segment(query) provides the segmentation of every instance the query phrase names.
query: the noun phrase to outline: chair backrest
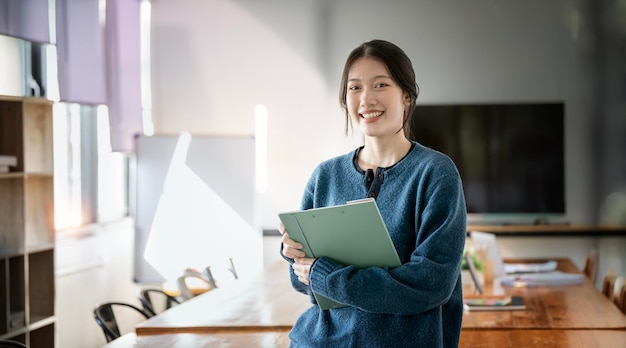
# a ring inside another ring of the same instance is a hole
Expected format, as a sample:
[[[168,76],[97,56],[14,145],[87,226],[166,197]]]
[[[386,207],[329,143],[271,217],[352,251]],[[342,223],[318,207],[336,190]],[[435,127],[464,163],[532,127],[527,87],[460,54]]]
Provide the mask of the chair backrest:
[[[622,286],[618,296],[618,306],[622,313],[624,313],[626,316],[626,286]]]
[[[615,281],[617,277],[615,270],[611,268],[607,272],[603,280],[602,293],[606,297],[611,300],[613,299],[613,293],[614,289]]]
[[[588,278],[592,280],[593,284],[596,284],[597,276],[598,258],[598,254],[597,249],[594,248],[587,254],[584,267],[583,272]]]
[[[105,339],[109,342],[120,337],[122,333],[118,324],[118,319],[115,314],[114,309],[115,308],[122,310],[126,309],[132,311],[135,315],[137,314],[144,319],[149,319],[150,314],[132,304],[120,302],[108,302],[106,303],[98,304],[93,311],[95,321],[100,326],[104,333]]]
[[[191,274],[187,274],[182,276],[177,279],[177,285],[180,291],[181,298],[185,301],[190,299],[202,293],[212,290],[211,284],[209,280],[205,277],[201,275]]]
[[[160,289],[149,288],[147,289],[141,289],[138,296],[144,310],[152,316],[157,314],[159,308],[163,308],[166,310],[177,304],[182,303],[177,298],[168,294],[164,291]],[[156,306],[156,300],[158,296],[163,302],[163,306]],[[154,298],[155,301],[153,301],[153,296]]]
[[[618,276],[615,281],[613,295],[613,301],[620,310],[626,315],[626,278]]]
[[[21,342],[13,340],[0,340],[0,348],[27,348],[29,347],[25,344]]]

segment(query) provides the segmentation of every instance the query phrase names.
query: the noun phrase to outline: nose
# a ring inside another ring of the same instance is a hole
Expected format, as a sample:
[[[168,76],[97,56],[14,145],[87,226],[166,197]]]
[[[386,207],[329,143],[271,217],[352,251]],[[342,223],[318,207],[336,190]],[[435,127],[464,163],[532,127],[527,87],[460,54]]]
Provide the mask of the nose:
[[[373,92],[370,88],[366,87],[364,88],[363,88],[361,93],[360,96],[360,106],[365,107],[369,106],[374,105],[376,104],[376,100]]]

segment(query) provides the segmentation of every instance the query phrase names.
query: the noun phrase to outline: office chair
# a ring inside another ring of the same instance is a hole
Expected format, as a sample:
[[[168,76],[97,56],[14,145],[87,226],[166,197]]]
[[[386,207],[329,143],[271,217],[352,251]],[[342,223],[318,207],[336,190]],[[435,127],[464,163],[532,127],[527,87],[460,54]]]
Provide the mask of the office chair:
[[[597,278],[598,255],[598,251],[594,248],[594,249],[590,250],[585,259],[585,262],[583,272],[593,283],[595,286]]]
[[[617,303],[618,307],[622,313],[626,315],[626,285],[623,285],[620,290],[616,297],[617,299]]]
[[[163,308],[166,310],[177,304],[182,303],[177,298],[168,294],[164,291],[160,289],[155,289],[152,288],[148,289],[140,289],[138,297],[145,311],[152,316],[157,315],[157,308]],[[158,297],[162,299],[164,303],[163,307],[155,307],[155,301],[153,301],[153,296]]]
[[[620,311],[626,314],[625,310],[626,306],[624,302],[626,299],[626,278],[620,276],[616,278],[614,285],[613,297],[613,301]]]
[[[184,302],[198,295],[216,288],[215,280],[211,277],[208,277],[206,273],[200,272],[194,269],[186,269],[183,275],[178,278],[176,282],[177,286],[180,291],[180,295]]]
[[[178,278],[176,282],[178,289],[179,289],[181,298],[185,301],[198,295],[217,288],[218,286],[215,278],[213,274],[211,266],[207,266],[202,272],[192,268],[185,269],[183,275]],[[239,278],[235,265],[231,257],[229,260],[229,264],[227,268],[228,272],[232,275],[235,280]]]
[[[232,258],[229,258],[229,264],[228,271],[233,275],[234,279],[238,279],[239,278],[234,262]]]
[[[98,304],[93,311],[95,321],[102,328],[106,341],[110,342],[115,339],[120,337],[121,333],[116,316],[114,312],[114,308],[121,310],[125,309],[146,319],[150,318],[150,314],[143,310],[131,304],[120,302],[105,302],[107,303]]]
[[[25,344],[18,341],[10,340],[0,340],[0,348],[27,348],[29,347]]]
[[[604,279],[603,278],[602,294],[612,301],[613,298],[613,294],[615,282],[617,277],[616,272],[613,268],[610,268],[606,273]]]

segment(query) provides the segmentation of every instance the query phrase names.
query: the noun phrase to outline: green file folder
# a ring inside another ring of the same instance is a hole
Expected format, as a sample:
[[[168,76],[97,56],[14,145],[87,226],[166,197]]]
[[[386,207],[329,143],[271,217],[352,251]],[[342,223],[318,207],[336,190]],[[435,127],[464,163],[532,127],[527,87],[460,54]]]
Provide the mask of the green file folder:
[[[311,209],[302,211],[287,212],[278,214],[291,239],[300,242],[307,257],[312,258],[326,256],[341,264],[352,265],[362,268],[374,266],[381,267],[399,267],[401,263],[395,248],[374,199],[356,200],[343,205]],[[346,306],[318,294],[313,293],[320,308],[324,310]]]

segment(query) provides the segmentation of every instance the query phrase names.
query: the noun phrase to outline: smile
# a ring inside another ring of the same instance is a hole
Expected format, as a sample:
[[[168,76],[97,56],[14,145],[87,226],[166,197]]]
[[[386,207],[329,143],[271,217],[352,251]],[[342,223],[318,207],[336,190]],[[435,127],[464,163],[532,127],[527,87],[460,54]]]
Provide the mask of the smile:
[[[368,119],[380,116],[384,113],[382,112],[372,112],[370,113],[365,113],[361,114],[362,117],[366,119]]]

